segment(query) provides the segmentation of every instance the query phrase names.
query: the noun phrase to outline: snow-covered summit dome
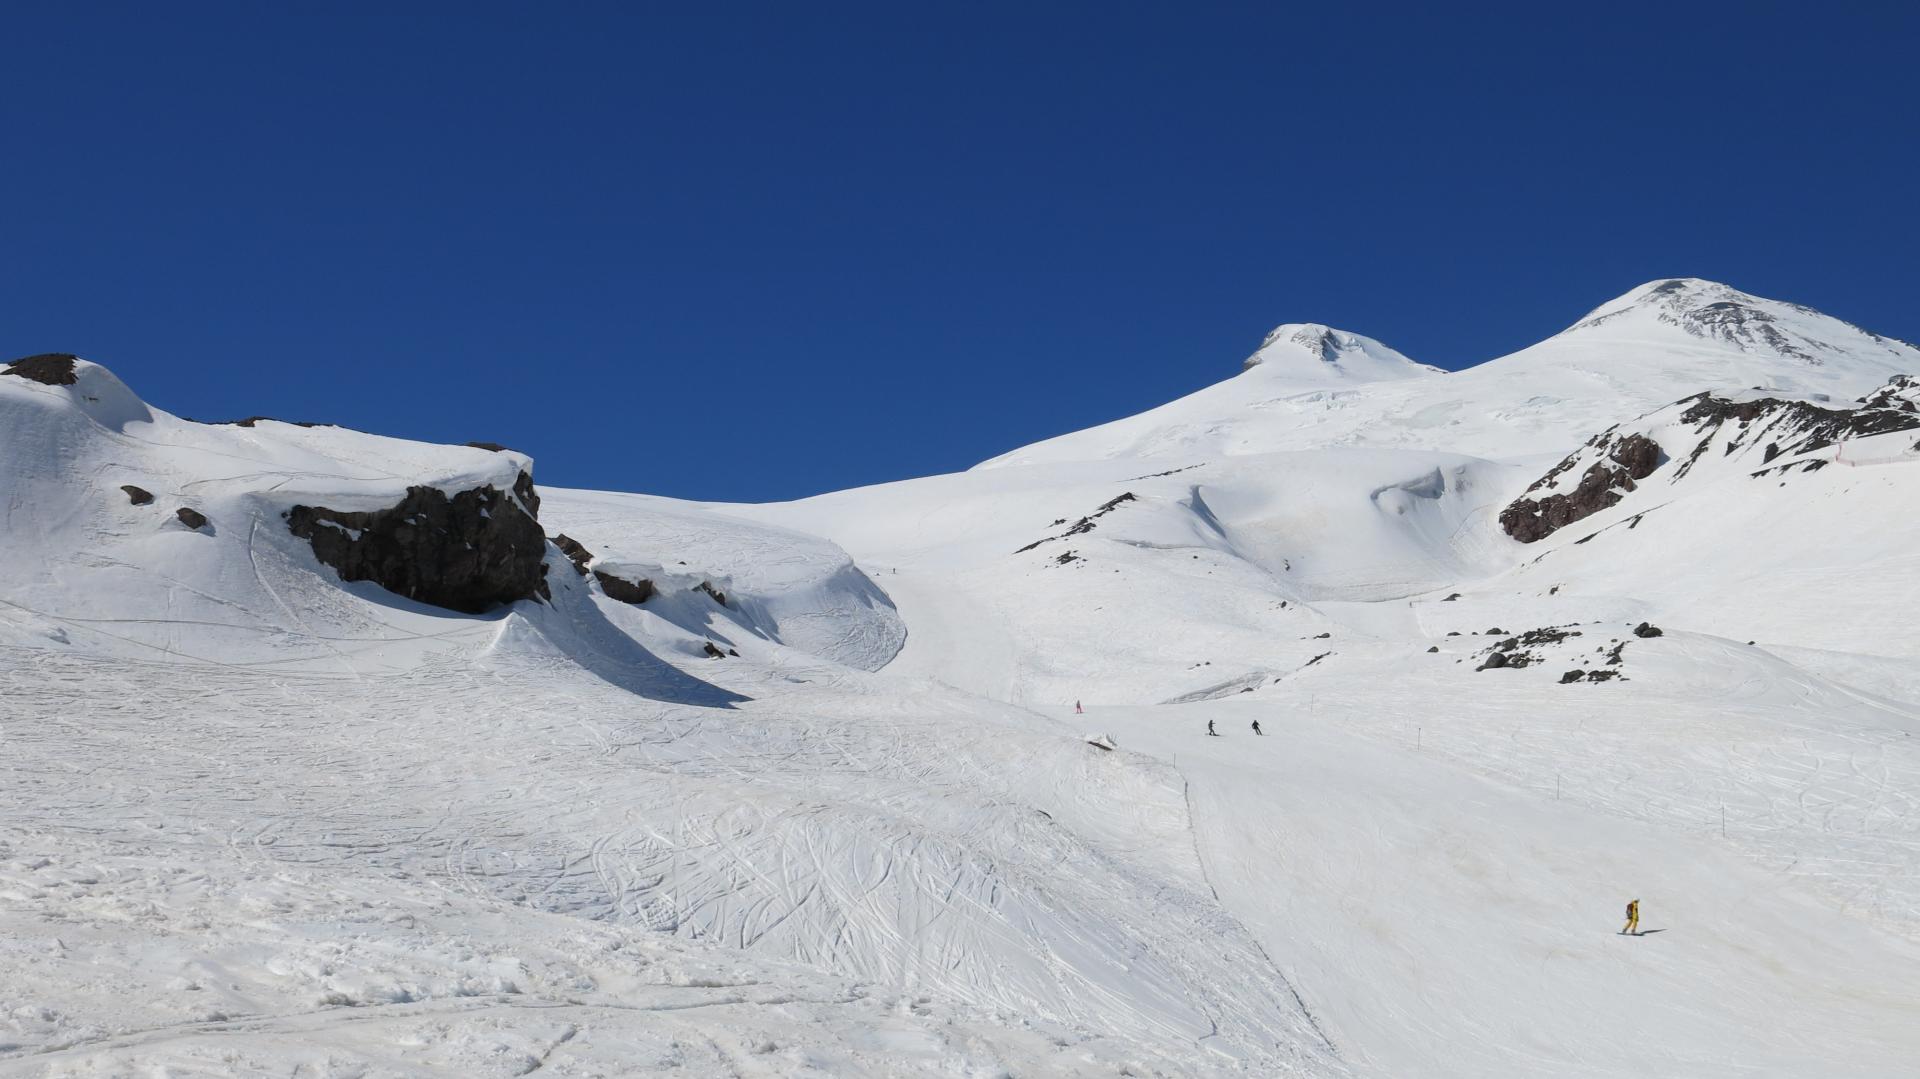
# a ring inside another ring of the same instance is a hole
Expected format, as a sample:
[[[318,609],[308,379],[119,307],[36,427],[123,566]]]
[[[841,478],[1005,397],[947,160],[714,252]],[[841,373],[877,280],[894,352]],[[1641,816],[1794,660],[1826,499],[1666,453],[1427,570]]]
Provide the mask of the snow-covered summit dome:
[[[1410,378],[1435,373],[1440,369],[1418,363],[1374,339],[1317,323],[1289,323],[1277,327],[1266,335],[1258,349],[1243,362],[1243,371],[1259,367],[1273,374],[1292,379],[1324,380],[1330,378],[1360,382]]]
[[[1559,336],[1670,339],[1682,337],[1729,347],[1747,354],[1788,359],[1811,366],[1869,358],[1894,360],[1911,369],[1920,366],[1920,349],[1896,339],[1884,337],[1802,305],[1755,296],[1722,283],[1695,278],[1672,278],[1648,282],[1601,306]]]

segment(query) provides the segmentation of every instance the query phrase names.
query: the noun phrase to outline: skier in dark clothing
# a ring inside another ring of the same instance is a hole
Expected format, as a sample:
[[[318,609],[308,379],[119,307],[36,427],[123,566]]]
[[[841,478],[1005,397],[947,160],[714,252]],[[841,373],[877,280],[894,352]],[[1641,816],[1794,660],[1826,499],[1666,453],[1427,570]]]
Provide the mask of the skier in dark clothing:
[[[1263,735],[1260,724],[1257,719],[1252,721],[1251,727],[1253,732],[1257,735]]]
[[[1214,721],[1210,719],[1207,723],[1207,734],[1210,736],[1218,736],[1215,727]]]

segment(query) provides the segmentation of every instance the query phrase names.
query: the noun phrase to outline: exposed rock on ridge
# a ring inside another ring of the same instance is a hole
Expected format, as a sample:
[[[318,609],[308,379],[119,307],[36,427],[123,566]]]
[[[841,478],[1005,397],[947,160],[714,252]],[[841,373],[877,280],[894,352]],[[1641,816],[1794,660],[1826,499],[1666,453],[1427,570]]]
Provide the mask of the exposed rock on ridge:
[[[73,385],[78,381],[75,366],[78,357],[72,354],[49,353],[29,356],[10,362],[0,374],[20,377],[47,385]]]
[[[510,495],[490,485],[448,494],[434,487],[411,486],[397,506],[359,513],[298,504],[284,515],[293,534],[310,542],[317,558],[349,581],[370,581],[396,594],[428,604],[468,613],[481,613],[501,604],[548,595],[544,564],[546,538],[537,520],[538,503],[529,474],[521,471]]]
[[[1529,493],[1549,487],[1559,475],[1577,465],[1584,455],[1603,450],[1605,458],[1589,466],[1572,492],[1550,494],[1540,498],[1523,497],[1505,507],[1499,520],[1507,534],[1524,543],[1532,543],[1571,523],[1618,503],[1639,481],[1650,476],[1663,460],[1660,446],[1644,435],[1632,434],[1618,439],[1612,431],[1589,442],[1588,447],[1567,458],[1528,489]]]
[[[1920,429],[1920,380],[1902,374],[1862,399],[1855,408],[1833,408],[1805,401],[1766,396],[1747,398],[1698,393],[1634,422],[1632,431],[1619,425],[1593,438],[1546,473],[1500,513],[1500,523],[1509,536],[1528,544],[1619,502],[1666,462],[1665,442],[1676,461],[1665,482],[1680,482],[1705,463],[1725,460],[1754,477],[1782,469],[1813,471],[1830,463],[1826,457],[1801,462],[1792,460],[1851,440]],[[1585,465],[1574,487],[1565,490],[1566,477]],[[1771,466],[1777,458],[1789,458],[1787,464]]]

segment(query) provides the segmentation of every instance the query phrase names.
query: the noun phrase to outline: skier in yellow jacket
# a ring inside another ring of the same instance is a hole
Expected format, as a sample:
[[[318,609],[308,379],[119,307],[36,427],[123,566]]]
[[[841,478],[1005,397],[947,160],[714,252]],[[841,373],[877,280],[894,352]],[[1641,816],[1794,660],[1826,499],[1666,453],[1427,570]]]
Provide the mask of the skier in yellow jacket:
[[[1626,912],[1627,921],[1622,931],[1622,935],[1631,934],[1636,934],[1639,920],[1639,902],[1637,898],[1627,903]]]

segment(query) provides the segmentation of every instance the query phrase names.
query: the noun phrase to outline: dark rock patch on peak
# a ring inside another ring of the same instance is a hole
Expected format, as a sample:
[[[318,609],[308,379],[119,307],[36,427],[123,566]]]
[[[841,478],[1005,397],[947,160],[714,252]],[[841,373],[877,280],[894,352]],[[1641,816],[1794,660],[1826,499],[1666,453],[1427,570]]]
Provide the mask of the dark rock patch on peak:
[[[75,366],[78,356],[71,354],[48,353],[28,356],[10,362],[0,374],[17,376],[46,385],[74,385],[77,381]]]
[[[291,533],[310,542],[317,558],[347,581],[369,581],[405,598],[465,613],[482,613],[498,605],[545,595],[545,536],[537,521],[530,477],[523,471],[513,487],[517,500],[489,484],[450,495],[434,487],[411,486],[397,505],[376,511],[342,511],[301,504],[284,513]]]

